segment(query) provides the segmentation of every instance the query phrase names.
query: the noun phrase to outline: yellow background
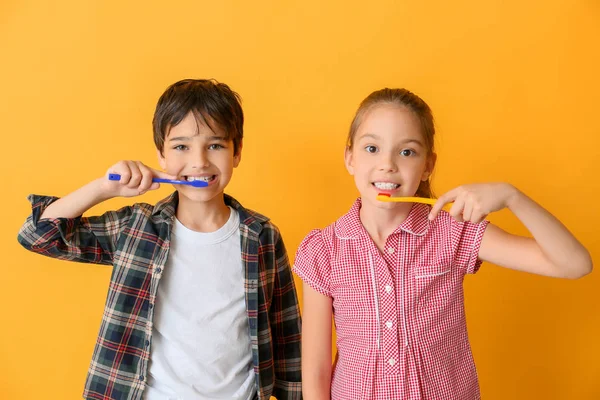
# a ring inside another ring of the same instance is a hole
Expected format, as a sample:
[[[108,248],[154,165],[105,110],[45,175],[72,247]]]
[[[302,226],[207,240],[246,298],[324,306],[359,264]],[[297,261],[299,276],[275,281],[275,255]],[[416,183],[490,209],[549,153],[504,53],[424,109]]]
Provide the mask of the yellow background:
[[[0,301],[0,399],[79,399],[99,326],[111,268],[50,260],[24,251],[16,241],[17,230],[28,214],[27,193],[63,195],[103,173],[119,159],[138,159],[157,167],[151,131],[152,112],[159,96],[169,84],[186,77],[213,77],[230,85],[242,95],[246,115],[244,156],[228,191],[248,206],[271,216],[283,233],[292,260],[298,243],[310,229],[327,225],[349,209],[357,193],[343,166],[343,148],[347,129],[358,103],[371,91],[385,86],[406,87],[422,96],[432,107],[437,120],[439,160],[433,186],[438,194],[465,182],[506,180],[516,185],[557,215],[600,261],[598,158],[600,154],[600,2],[595,0],[563,1],[305,1],[301,2],[191,1],[151,5],[142,1],[47,1],[3,0],[0,4],[0,116],[3,150],[1,174],[2,254]],[[600,320],[597,272],[579,281],[552,280],[485,265],[479,275],[466,279],[467,312],[472,343],[484,399],[600,399]],[[491,216],[492,221],[513,232],[526,233],[508,211]],[[171,193],[168,186],[141,199],[151,203]],[[96,207],[95,213],[130,202],[119,198]]]

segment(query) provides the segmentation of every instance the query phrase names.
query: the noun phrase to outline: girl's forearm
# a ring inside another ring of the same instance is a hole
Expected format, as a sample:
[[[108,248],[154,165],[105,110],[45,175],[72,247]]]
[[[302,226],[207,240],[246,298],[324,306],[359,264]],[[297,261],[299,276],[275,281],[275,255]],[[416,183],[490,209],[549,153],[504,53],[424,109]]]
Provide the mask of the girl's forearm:
[[[566,277],[580,277],[592,271],[592,261],[589,252],[559,220],[546,210],[516,188],[508,203],[508,207],[530,232],[545,257]]]

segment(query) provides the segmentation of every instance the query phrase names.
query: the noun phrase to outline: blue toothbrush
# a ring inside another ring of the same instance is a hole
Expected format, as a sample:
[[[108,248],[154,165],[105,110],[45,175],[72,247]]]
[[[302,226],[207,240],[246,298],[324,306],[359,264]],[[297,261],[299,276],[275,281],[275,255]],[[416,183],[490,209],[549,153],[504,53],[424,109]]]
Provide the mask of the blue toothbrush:
[[[203,187],[207,187],[208,183],[202,180],[187,181],[181,180],[176,180],[160,178],[153,178],[151,182],[162,183],[169,183],[174,184],[189,185],[198,188]],[[108,179],[112,181],[118,181],[122,178],[120,174],[109,174]]]

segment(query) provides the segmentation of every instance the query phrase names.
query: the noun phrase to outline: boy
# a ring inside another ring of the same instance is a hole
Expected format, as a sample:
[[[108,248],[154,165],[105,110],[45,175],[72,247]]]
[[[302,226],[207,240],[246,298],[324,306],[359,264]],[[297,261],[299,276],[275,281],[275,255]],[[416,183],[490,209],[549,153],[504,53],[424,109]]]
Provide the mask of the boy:
[[[139,162],[121,161],[108,169],[107,174],[121,174],[119,182],[101,177],[62,198],[31,195],[32,213],[19,232],[18,240],[26,249],[48,256],[67,260],[114,265],[101,326],[84,390],[85,399],[244,399],[300,399],[300,318],[295,287],[283,241],[277,228],[265,217],[244,207],[224,191],[241,159],[243,132],[243,114],[238,95],[226,85],[212,80],[183,80],[170,86],[158,101],[153,121],[154,139],[160,164],[165,172],[154,170]],[[98,203],[117,196],[133,197],[158,188],[160,184],[151,182],[154,177],[193,181],[202,179],[208,186],[199,188],[184,184],[175,185],[176,192],[154,205],[139,203],[95,217],[81,217],[83,213]]]

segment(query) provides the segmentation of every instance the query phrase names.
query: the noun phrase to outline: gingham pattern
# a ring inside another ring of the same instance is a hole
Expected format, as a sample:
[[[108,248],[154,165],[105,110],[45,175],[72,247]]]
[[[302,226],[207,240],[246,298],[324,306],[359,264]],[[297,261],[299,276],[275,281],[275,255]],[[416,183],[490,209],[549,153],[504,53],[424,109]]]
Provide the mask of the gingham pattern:
[[[81,217],[73,219],[39,219],[45,208],[58,198],[54,197],[31,195],[32,212],[19,232],[18,240],[26,249],[50,257],[81,262],[114,265],[99,334],[91,362],[83,396],[87,399],[118,400],[141,399],[145,385],[152,331],[152,319],[158,284],[168,256],[170,234],[178,199],[176,192],[154,206],[143,203],[136,204],[95,217]],[[245,283],[247,310],[259,399],[269,399],[271,394],[280,399],[301,399],[300,352],[300,316],[294,284],[285,247],[278,230],[266,217],[244,208],[233,198],[225,195],[225,202],[239,212],[242,255],[246,274]]]
[[[349,212],[327,228],[310,232],[301,244],[296,255],[294,272],[315,290],[332,298],[339,357],[332,379],[331,400],[352,399],[410,399],[471,400],[480,398],[477,376],[467,335],[462,282],[466,273],[476,273],[481,263],[477,256],[487,221],[479,224],[459,223],[444,211],[431,223],[427,218],[430,208],[425,205],[415,204],[407,218],[388,238],[382,255],[360,222],[359,213],[361,203],[359,198]]]

